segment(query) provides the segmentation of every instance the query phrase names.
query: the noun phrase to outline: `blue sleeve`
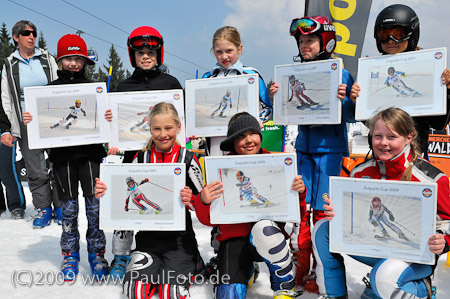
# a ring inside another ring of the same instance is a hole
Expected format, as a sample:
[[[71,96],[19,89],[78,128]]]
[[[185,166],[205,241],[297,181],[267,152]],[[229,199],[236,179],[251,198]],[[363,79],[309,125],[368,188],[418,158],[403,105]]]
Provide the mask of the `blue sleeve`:
[[[384,83],[386,85],[389,81],[389,75]]]
[[[259,75],[259,97],[261,102],[262,102],[272,110],[272,104],[270,100],[268,91],[265,83],[263,79]]]
[[[350,98],[350,94],[352,86],[354,82],[354,80],[352,76],[347,70],[343,69],[342,76],[342,82],[343,84],[347,84],[346,91],[346,96],[343,102],[342,103],[342,120],[346,122],[352,123],[356,123],[355,116],[355,104]]]

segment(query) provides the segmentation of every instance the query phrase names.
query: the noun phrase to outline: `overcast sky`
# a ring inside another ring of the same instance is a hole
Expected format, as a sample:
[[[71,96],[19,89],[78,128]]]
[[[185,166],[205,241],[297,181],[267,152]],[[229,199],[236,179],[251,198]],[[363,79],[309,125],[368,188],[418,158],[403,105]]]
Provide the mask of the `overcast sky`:
[[[112,42],[121,57],[125,67],[131,70],[126,45],[128,34],[137,27],[145,25],[154,27],[160,31],[164,38],[166,54],[165,61],[169,66],[171,74],[178,78],[184,87],[184,80],[195,78],[197,69],[200,76],[216,64],[214,56],[210,51],[212,36],[217,29],[225,25],[236,26],[241,34],[243,46],[242,60],[244,64],[259,69],[266,82],[272,79],[275,65],[292,63],[292,57],[298,53],[294,38],[289,35],[289,26],[292,19],[303,16],[304,8],[304,0],[260,0],[256,1],[240,0],[163,0],[104,1],[70,0],[1,0],[0,22],[5,22],[9,33],[16,21],[23,19],[30,20],[36,25],[39,31],[43,31],[50,52],[56,54],[57,41],[63,35],[81,30],[87,33],[82,35],[88,46],[96,49],[99,56],[99,65],[105,64]],[[421,25],[421,34],[419,44],[422,48],[450,47],[450,26],[447,21],[450,17],[450,9],[446,6],[448,1],[428,0],[390,1],[373,0],[372,8],[369,16],[367,33],[362,55],[379,56],[373,36],[373,27],[376,16],[387,4],[402,3],[411,6],[418,14]]]

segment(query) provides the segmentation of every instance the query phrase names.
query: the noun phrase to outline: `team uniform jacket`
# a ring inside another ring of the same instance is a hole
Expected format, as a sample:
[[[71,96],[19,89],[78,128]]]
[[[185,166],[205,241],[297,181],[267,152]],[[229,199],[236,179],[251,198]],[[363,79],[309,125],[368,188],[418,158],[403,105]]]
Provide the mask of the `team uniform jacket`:
[[[313,154],[320,153],[342,153],[346,156],[349,156],[348,147],[348,140],[346,122],[355,123],[355,105],[347,95],[342,103],[342,120],[340,124],[332,125],[298,125],[298,135],[296,140],[295,149],[303,153]],[[342,83],[347,84],[346,94],[349,96],[354,80],[350,73],[344,69],[342,71]]]
[[[210,219],[210,205],[206,205],[201,202],[200,195],[196,196],[193,196],[193,203],[198,218],[201,223],[208,226],[218,226],[220,232],[216,239],[220,242],[237,237],[249,237],[252,227],[254,223],[225,224],[211,224]],[[262,148],[258,154],[269,154],[270,152]],[[304,201],[305,196],[306,192],[300,195],[300,201]]]
[[[264,81],[259,72],[255,69],[251,67],[243,66],[239,59],[234,65],[227,69],[225,69],[217,63],[213,70],[204,74],[201,78],[209,78],[230,76],[248,74],[259,74],[259,90],[260,118],[264,123],[271,119],[272,113],[272,105],[270,101],[269,96],[266,85]]]
[[[176,246],[178,244],[184,244],[193,251],[196,250],[197,246],[195,239],[195,234],[193,230],[190,212],[186,209],[186,231],[141,231],[136,234],[136,250],[144,251],[147,248],[169,249]],[[152,150],[144,153],[144,163],[183,163],[186,149],[176,144],[175,144],[170,152],[159,152],[153,146]],[[190,187],[194,194],[197,195],[203,187],[202,175],[201,168],[196,156],[194,155],[189,166],[186,167],[186,186]],[[132,163],[138,163],[138,154]]]
[[[0,110],[0,129],[1,133],[9,132],[14,136],[20,138],[21,136],[22,114],[20,102],[21,96],[21,92],[19,74],[19,58],[16,58],[18,51],[16,51],[3,61],[5,61],[2,72],[1,100],[2,106]],[[58,67],[55,58],[49,54],[46,50],[36,48],[34,57],[38,57],[48,80],[48,82],[51,82],[57,78],[57,73]]]
[[[437,183],[438,187],[437,202],[437,226],[444,221],[450,221],[450,197],[449,180],[447,176],[438,169],[423,159],[418,158],[414,164],[412,170],[411,181],[433,183]],[[360,178],[395,180],[400,180],[411,159],[410,147],[408,145],[403,152],[396,157],[388,161],[382,161],[375,158],[370,160],[355,167],[351,173],[351,177]],[[444,232],[446,243],[446,251],[448,251],[448,244],[450,244],[450,232]]]

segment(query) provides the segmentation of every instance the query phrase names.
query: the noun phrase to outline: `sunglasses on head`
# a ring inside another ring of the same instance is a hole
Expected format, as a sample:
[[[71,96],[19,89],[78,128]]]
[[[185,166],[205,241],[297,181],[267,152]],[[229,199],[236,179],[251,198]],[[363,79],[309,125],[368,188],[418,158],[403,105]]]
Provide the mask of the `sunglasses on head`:
[[[138,36],[131,38],[128,42],[128,46],[132,48],[134,50],[141,50],[145,47],[149,48],[151,50],[156,50],[160,48],[162,44],[162,40],[156,37],[152,36]]]
[[[302,34],[310,34],[320,29],[320,23],[313,19],[301,18],[299,19],[294,19],[291,24],[290,31],[290,35],[295,35],[298,29]]]
[[[410,36],[406,34],[403,28],[395,27],[397,28],[382,28],[378,30],[377,35],[379,42],[383,44],[389,42],[389,40],[393,40],[394,42],[399,43],[407,40],[411,37]]]
[[[21,32],[20,35],[25,36],[29,36],[31,33],[36,39],[37,35],[37,32],[33,30],[25,30]]]

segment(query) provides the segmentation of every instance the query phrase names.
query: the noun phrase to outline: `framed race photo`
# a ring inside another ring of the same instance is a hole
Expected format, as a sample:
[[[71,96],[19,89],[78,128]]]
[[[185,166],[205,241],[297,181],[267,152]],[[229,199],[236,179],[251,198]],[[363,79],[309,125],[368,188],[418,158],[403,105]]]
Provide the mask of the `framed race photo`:
[[[223,183],[224,191],[221,197],[211,202],[210,215],[211,223],[216,224],[255,222],[262,219],[267,219],[284,222],[293,222],[300,223],[299,196],[298,192],[291,190],[293,180],[297,174],[295,154],[265,154],[263,155],[226,156],[216,157],[211,156],[205,158],[206,179],[208,183],[219,180]]]
[[[440,115],[445,114],[447,110],[446,103],[446,87],[442,82],[441,76],[447,65],[447,48],[439,48],[427,50],[414,51],[392,55],[385,55],[377,57],[359,58],[358,77],[357,81],[361,88],[360,95],[357,100],[355,116],[357,120],[364,120],[368,119],[373,115],[375,111],[388,108],[394,106],[403,109],[412,116]]]
[[[108,93],[108,103],[113,115],[111,123],[111,139],[110,146],[119,148],[121,150],[136,150],[144,148],[150,136],[149,119],[150,112],[154,105],[161,102],[166,102],[174,105],[178,113],[181,123],[181,130],[177,140],[184,146],[186,141],[185,136],[185,126],[184,109],[183,90],[165,90],[163,91],[148,91],[124,92]]]
[[[341,59],[331,59],[327,60],[297,64],[283,65],[275,66],[275,80],[280,87],[274,96],[274,124],[281,125],[299,124],[303,125],[312,124],[337,124],[341,122],[341,102],[337,97],[338,91],[338,87],[342,80],[342,63]]]
[[[107,106],[106,84],[102,83],[71,84],[67,85],[55,85],[24,88],[25,105],[25,109],[32,114],[33,120],[27,124],[29,148],[32,149],[62,147],[89,144],[105,143],[110,141],[110,134],[109,125],[104,116]]]
[[[185,230],[185,207],[181,202],[180,191],[185,185],[185,163],[154,163],[148,164],[130,163],[122,164],[101,164],[100,173],[100,180],[106,184],[107,188],[105,195],[100,200],[100,228],[105,229],[154,231],[155,230]]]
[[[330,177],[330,193],[331,203],[335,212],[335,216],[330,222],[330,251],[352,255],[382,258],[394,258],[409,262],[434,265],[435,255],[429,251],[428,239],[435,234],[437,189],[437,184],[405,181],[396,181]]]
[[[258,107],[259,103],[259,78],[257,74],[233,76],[218,78],[212,78],[196,80],[187,80],[185,84],[186,104],[186,126],[187,136],[196,136],[200,137],[209,136],[226,136],[228,123],[231,117],[236,113],[245,111],[259,119]]]

